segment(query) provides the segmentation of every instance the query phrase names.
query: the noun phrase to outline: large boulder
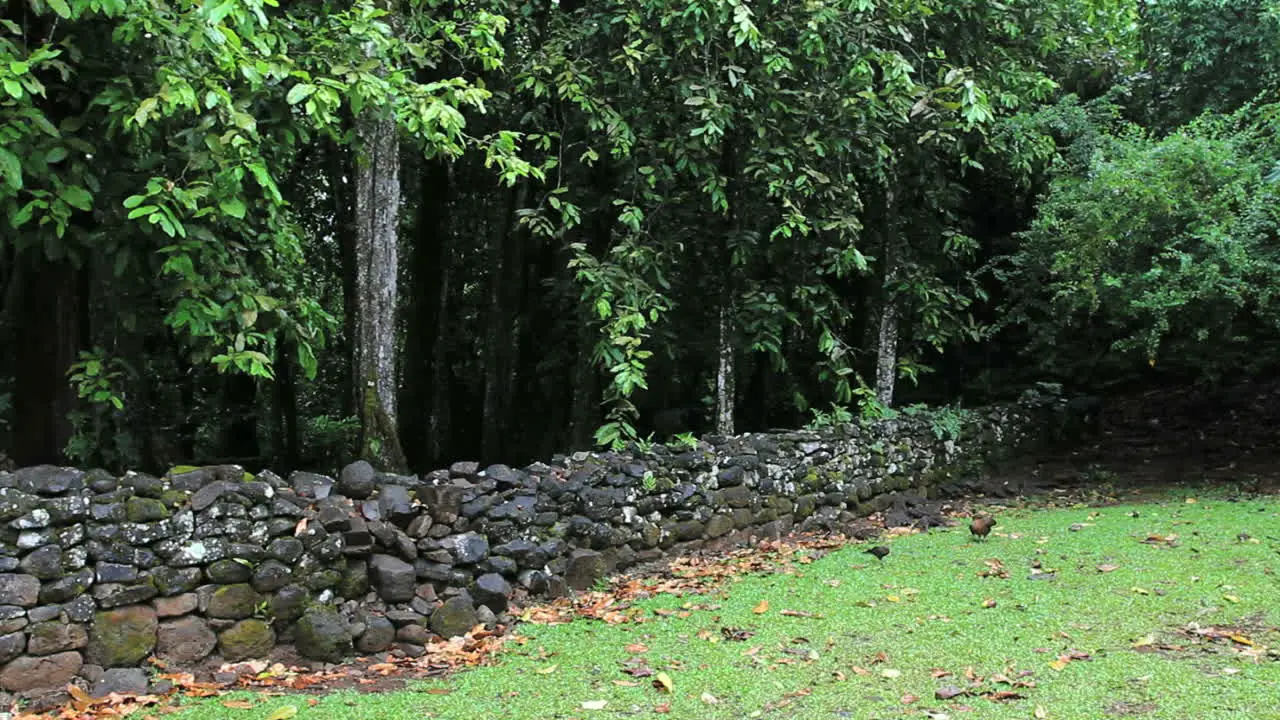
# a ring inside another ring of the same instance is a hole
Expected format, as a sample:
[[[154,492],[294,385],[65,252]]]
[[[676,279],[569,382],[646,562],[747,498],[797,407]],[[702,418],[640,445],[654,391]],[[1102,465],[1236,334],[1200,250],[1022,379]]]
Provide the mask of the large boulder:
[[[335,609],[330,606],[317,605],[308,608],[296,625],[295,645],[299,653],[306,658],[328,662],[337,662],[353,651],[352,639],[346,624]]]
[[[96,613],[89,636],[86,657],[91,664],[109,668],[136,666],[154,650],[157,641],[158,621],[155,609],[143,606],[130,606]]]
[[[259,619],[242,620],[220,634],[218,640],[221,655],[228,663],[268,657],[275,644],[275,633],[269,624]]]
[[[228,619],[241,619],[253,616],[261,599],[259,594],[248,584],[240,583],[220,587],[211,595],[207,609],[208,617]]]
[[[447,638],[462,636],[472,629],[478,622],[472,599],[463,595],[459,595],[449,599],[432,613],[430,620],[430,629],[438,635]]]
[[[471,590],[476,603],[487,607],[495,613],[501,613],[507,609],[508,601],[512,591],[510,584],[498,573],[486,573],[477,578]]]
[[[380,554],[372,557],[369,563],[369,570],[374,586],[383,600],[392,603],[408,602],[413,599],[416,585],[415,567],[393,556]]]
[[[160,658],[181,665],[188,665],[198,662],[212,653],[217,644],[217,637],[202,619],[192,616],[188,616],[159,624],[156,652]]]
[[[1,574],[0,579],[0,605],[10,605],[24,607],[31,607],[37,604],[41,587],[40,580],[32,575],[22,574]]]
[[[51,689],[62,689],[76,677],[83,665],[83,660],[79,652],[70,651],[51,655],[39,657],[22,656],[4,666],[0,673],[0,687],[6,691],[18,693]]]
[[[375,488],[375,471],[368,462],[361,460],[352,463],[343,468],[338,481],[337,490],[340,494],[353,499],[366,499],[372,494]]]

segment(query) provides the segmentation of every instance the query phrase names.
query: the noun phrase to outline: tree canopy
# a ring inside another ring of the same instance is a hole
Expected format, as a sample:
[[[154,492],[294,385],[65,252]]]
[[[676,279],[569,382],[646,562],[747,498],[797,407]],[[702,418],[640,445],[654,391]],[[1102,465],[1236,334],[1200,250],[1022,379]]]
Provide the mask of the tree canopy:
[[[324,470],[357,456],[416,470],[463,457],[517,462],[567,449],[881,416],[914,402],[977,404],[1046,380],[1092,391],[1135,382],[1210,382],[1269,371],[1280,352],[1276,299],[1280,6],[1273,0],[783,0],[398,2],[16,0],[0,15],[0,346],[0,446],[16,463],[59,462],[158,469],[180,462],[235,461]]]

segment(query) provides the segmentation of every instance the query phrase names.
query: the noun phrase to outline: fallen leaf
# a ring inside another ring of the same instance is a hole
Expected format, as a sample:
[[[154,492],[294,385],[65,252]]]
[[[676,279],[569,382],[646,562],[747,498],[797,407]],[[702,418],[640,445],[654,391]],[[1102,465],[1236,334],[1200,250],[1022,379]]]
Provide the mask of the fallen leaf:
[[[554,664],[549,666],[535,671],[538,674],[542,674],[544,675],[554,673],[558,668],[558,664]]]
[[[624,649],[629,653],[636,654],[642,654],[648,652],[649,649],[646,645],[639,643],[628,644]]]
[[[659,672],[653,682],[654,687],[660,691],[669,693],[673,691],[673,684],[672,680],[668,674],[664,672]]]
[[[703,692],[700,697],[701,701],[707,704],[711,705],[715,705],[719,703],[719,700],[714,696],[707,692]]]
[[[914,695],[910,694],[904,694],[900,699],[901,704],[911,704],[916,702],[920,700],[919,696]]]
[[[1038,720],[1042,720],[1048,717],[1048,713],[1046,709],[1042,706],[1037,705],[1034,711],[1034,717],[1038,719]]]
[[[1119,565],[1109,564],[1101,564],[1097,566],[1097,570],[1102,573],[1106,573],[1111,572],[1119,568]]]
[[[595,700],[593,701],[585,701],[581,703],[582,708],[588,710],[603,710],[608,705],[608,701],[604,700]]]
[[[287,720],[297,715],[298,711],[296,706],[290,705],[279,707],[275,712],[268,716],[266,720]]]
[[[228,700],[222,702],[221,705],[230,709],[251,709],[255,706],[252,702],[241,700]]]
[[[1141,595],[1150,595],[1150,591],[1140,587],[1132,587],[1131,590],[1133,593]]]
[[[990,609],[990,608],[994,608],[997,606],[997,602],[993,599],[989,598],[982,602],[982,607]]]
[[[632,681],[618,680],[612,680],[613,684],[620,687],[638,687],[640,684]]]
[[[900,677],[902,673],[896,669],[889,668],[881,671],[880,675],[885,678],[894,679]]]
[[[1189,497],[1185,499],[1185,503],[1188,504],[1194,504],[1198,502],[1196,498]]]
[[[1243,635],[1239,634],[1232,634],[1228,636],[1228,637],[1235,642],[1244,645],[1252,646],[1254,643],[1251,639]]]
[[[1239,603],[1241,599],[1237,596],[1229,594],[1224,594],[1223,598],[1230,602],[1235,603]]]
[[[763,614],[768,611],[769,605],[767,598],[766,600],[761,600],[759,604],[753,609],[753,613],[758,614]]]
[[[962,695],[966,694],[967,691],[953,685],[949,685],[938,689],[935,692],[936,699],[941,700],[949,700]]]
[[[670,703],[663,703],[658,705],[654,707],[654,712],[660,714],[665,714],[671,712],[671,707]]]

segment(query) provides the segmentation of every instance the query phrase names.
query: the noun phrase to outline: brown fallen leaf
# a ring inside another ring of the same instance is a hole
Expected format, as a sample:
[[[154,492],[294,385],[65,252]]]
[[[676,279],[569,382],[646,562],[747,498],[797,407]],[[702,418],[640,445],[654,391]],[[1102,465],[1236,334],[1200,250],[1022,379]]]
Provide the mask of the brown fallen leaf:
[[[967,694],[967,691],[953,685],[948,685],[935,690],[935,698],[939,700],[948,700]]]
[[[638,687],[640,684],[632,681],[618,680],[613,680],[612,682],[615,686],[624,687]]]
[[[780,615],[792,617],[811,618],[823,618],[824,616],[820,614],[788,609],[784,609],[779,612]]]
[[[654,712],[660,714],[665,714],[671,712],[671,707],[670,703],[662,703],[654,707]]]
[[[901,704],[911,704],[916,702],[920,700],[920,697],[915,695],[909,694],[904,694],[900,699]]]
[[[769,608],[769,603],[767,599],[765,600],[761,600],[759,604],[753,608],[753,613],[758,614],[763,614],[767,612]]]
[[[221,705],[230,709],[251,709],[255,706],[252,702],[241,700],[228,700],[221,702]]]
[[[1111,572],[1119,568],[1119,565],[1109,564],[1101,564],[1097,566],[1097,570],[1102,573],[1106,573]]]
[[[534,671],[538,674],[547,675],[555,672],[558,668],[558,664],[554,664]]]
[[[649,648],[645,645],[640,643],[633,643],[626,646],[625,647],[626,652],[634,654],[642,654],[648,652]]]

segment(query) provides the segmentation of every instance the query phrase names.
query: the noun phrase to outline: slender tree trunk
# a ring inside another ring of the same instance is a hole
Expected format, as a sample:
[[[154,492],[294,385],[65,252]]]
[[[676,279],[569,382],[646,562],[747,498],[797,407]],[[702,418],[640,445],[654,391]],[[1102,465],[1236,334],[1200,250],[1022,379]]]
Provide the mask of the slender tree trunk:
[[[356,169],[355,298],[355,375],[353,380],[359,395],[360,443],[361,455],[377,467],[394,471],[404,471],[407,466],[398,436],[397,403],[396,311],[398,298],[399,249],[398,230],[400,195],[398,130],[394,118],[381,118],[367,115],[358,120],[357,133],[361,153]]]
[[[435,361],[443,336],[443,319],[447,308],[450,185],[450,167],[445,161],[432,161],[423,166],[420,176],[420,192],[417,218],[411,252],[411,294],[405,331],[405,368],[401,407],[401,425],[407,459],[412,467],[424,467],[438,459],[440,444],[438,428],[433,420],[439,411],[437,385],[442,382],[441,368]]]
[[[717,353],[715,430],[717,434],[727,436],[734,434],[736,369],[735,364],[734,302],[735,276],[730,239],[730,234],[735,231],[737,171],[735,143],[729,136],[723,140],[720,162],[720,172],[727,180],[726,192],[728,207],[722,230],[719,234],[718,265],[723,279],[720,285],[717,324],[718,328]]]
[[[528,190],[526,181],[509,190],[507,205],[494,234],[490,252],[490,271],[489,304],[486,341],[484,351],[484,386],[482,406],[482,424],[481,453],[485,459],[496,459],[502,454],[510,390],[510,375],[516,349],[514,341],[516,303],[520,295],[512,289],[518,282],[521,268],[523,235],[515,226],[516,211],[523,206]]]
[[[221,460],[241,462],[259,458],[261,454],[257,426],[257,380],[248,374],[233,373],[222,376],[222,400],[224,416],[227,420],[223,428],[221,446],[218,451]]]
[[[895,244],[899,240],[893,230],[893,191],[889,190],[886,197],[886,212],[883,250],[884,264],[883,300],[881,309],[877,347],[876,380],[875,390],[878,402],[886,407],[892,407],[896,380],[899,331],[899,311],[896,287],[898,259]]]
[[[276,451],[282,471],[295,469],[298,464],[300,447],[297,405],[297,390],[295,382],[294,357],[297,346],[291,339],[281,337],[278,341],[275,361],[276,379],[273,385],[276,414]]]
[[[49,262],[38,251],[18,256],[17,301],[14,316],[14,377],[12,443],[12,460],[20,466],[61,462],[73,429],[69,416],[76,405],[76,396],[66,376],[67,369],[77,360],[79,351],[84,348],[88,313],[83,270],[77,269],[67,261]]]
[[[328,146],[328,187],[333,204],[332,210],[335,232],[341,255],[343,303],[343,335],[347,369],[340,386],[340,409],[342,417],[351,417],[356,415],[358,404],[356,378],[356,348],[358,344],[357,315],[356,229],[354,219],[354,202],[348,181],[354,174],[355,169],[349,159],[351,155],[332,141]]]

